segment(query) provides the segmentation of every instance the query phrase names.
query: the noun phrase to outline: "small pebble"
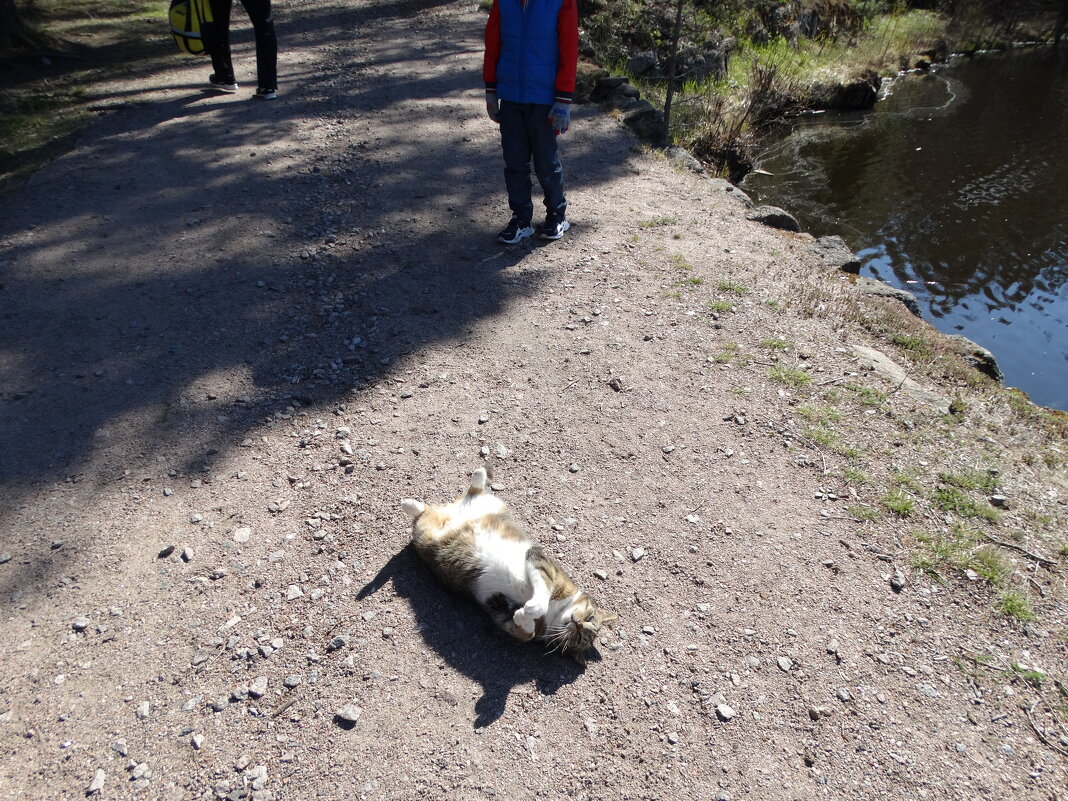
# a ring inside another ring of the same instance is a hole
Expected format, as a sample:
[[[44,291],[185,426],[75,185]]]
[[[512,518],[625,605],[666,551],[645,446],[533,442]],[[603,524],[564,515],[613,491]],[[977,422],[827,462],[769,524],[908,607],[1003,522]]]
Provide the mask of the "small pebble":
[[[362,708],[353,704],[348,704],[339,708],[335,713],[337,718],[347,723],[354,724],[357,722],[362,714]]]
[[[777,664],[780,669],[785,672],[790,671],[794,664],[788,657],[782,656],[777,658]]]
[[[631,558],[633,562],[637,562],[641,560],[646,554],[646,550],[641,547],[636,547],[631,550]]]
[[[88,628],[91,622],[89,618],[84,616],[79,616],[74,619],[71,624],[71,627],[74,631],[79,632],[83,631]]]
[[[716,712],[718,717],[723,721],[730,721],[736,714],[732,707],[724,703],[723,703],[716,706]]]
[[[203,735],[199,734],[194,734],[191,739],[191,744],[195,750],[201,750],[203,744],[205,739]]]
[[[98,768],[95,772],[94,777],[85,791],[86,795],[92,795],[100,793],[105,782],[106,774],[103,769]]]

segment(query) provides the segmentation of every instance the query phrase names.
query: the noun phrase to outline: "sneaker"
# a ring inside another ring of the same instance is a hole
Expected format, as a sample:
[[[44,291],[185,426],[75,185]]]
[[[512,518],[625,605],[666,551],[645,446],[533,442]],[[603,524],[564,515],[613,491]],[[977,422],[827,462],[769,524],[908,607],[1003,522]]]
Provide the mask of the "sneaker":
[[[570,229],[570,224],[564,217],[560,217],[553,215],[548,215],[544,223],[539,228],[539,235],[541,239],[548,240],[557,240],[561,238],[566,231]]]
[[[256,89],[255,97],[265,100],[272,100],[277,98],[277,90],[273,88],[261,88]]]
[[[234,92],[238,90],[238,85],[234,79],[227,80],[219,77],[214,73],[209,76],[209,83],[211,87],[223,91],[230,92]]]
[[[518,217],[513,216],[508,224],[497,236],[497,242],[505,244],[514,244],[534,235],[534,231],[529,222],[521,222]]]

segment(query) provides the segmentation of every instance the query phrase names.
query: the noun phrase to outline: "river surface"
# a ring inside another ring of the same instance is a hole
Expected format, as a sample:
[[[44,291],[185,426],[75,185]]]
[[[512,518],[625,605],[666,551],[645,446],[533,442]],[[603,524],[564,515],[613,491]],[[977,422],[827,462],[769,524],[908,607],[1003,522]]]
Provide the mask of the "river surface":
[[[958,59],[928,75],[909,75],[889,83],[874,110],[865,113],[808,115],[757,160],[757,167],[773,175],[749,174],[742,186],[756,201],[786,208],[813,235],[840,234],[861,260],[863,274],[916,294],[927,321],[944,332],[961,334],[995,353],[1008,385],[1018,387],[1041,405],[1068,411],[1068,51],[1057,54],[1041,48]]]

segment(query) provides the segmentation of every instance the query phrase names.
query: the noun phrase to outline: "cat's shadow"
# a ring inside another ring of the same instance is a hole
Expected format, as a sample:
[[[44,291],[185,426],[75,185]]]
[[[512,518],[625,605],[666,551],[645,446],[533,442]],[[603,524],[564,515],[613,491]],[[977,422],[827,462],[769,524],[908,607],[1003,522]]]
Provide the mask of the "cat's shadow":
[[[574,681],[582,674],[583,668],[570,657],[546,653],[541,643],[520,643],[497,629],[484,611],[472,602],[448,592],[420,559],[410,543],[391,558],[357,595],[358,601],[367,598],[390,581],[398,595],[409,601],[420,633],[425,641],[446,663],[481,686],[483,695],[476,703],[474,726],[478,728],[492,724],[503,715],[509,694],[514,687],[533,681],[538,692],[550,696],[561,687]],[[600,657],[592,648],[589,655],[593,661]]]

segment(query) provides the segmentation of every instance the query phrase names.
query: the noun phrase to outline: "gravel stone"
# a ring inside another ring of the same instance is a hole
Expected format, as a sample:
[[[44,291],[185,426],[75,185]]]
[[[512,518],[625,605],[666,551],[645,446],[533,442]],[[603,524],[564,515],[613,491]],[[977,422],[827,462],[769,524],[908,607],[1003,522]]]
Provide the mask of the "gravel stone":
[[[789,672],[793,668],[794,664],[790,658],[783,656],[779,656],[776,661],[779,668],[784,672]]]
[[[338,719],[350,724],[355,724],[360,718],[362,714],[362,708],[353,704],[347,704],[337,709],[335,714]]]

